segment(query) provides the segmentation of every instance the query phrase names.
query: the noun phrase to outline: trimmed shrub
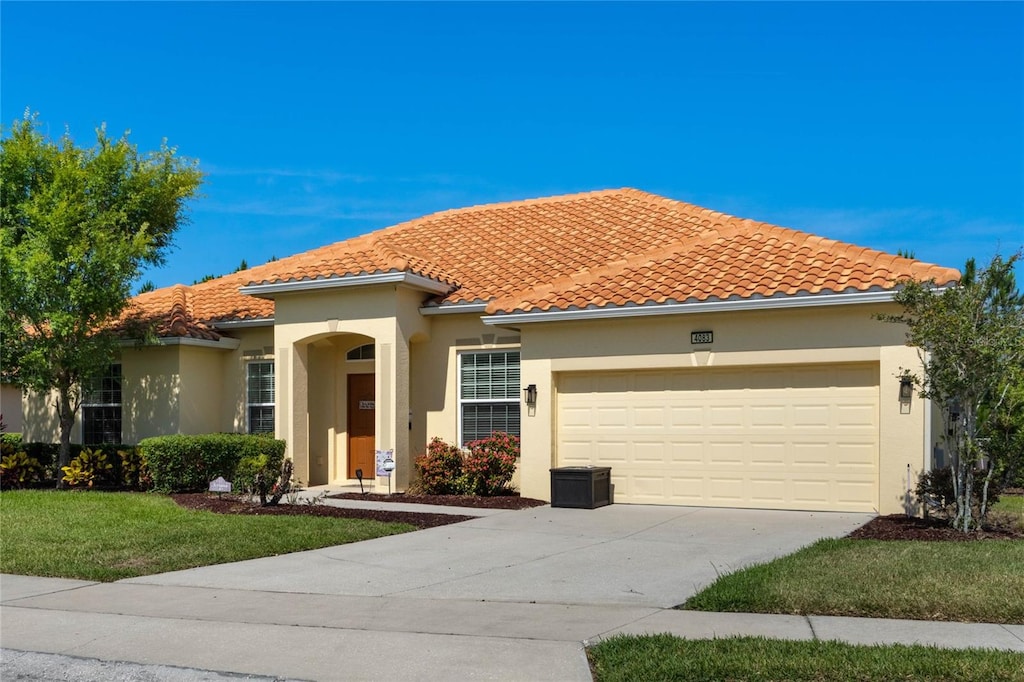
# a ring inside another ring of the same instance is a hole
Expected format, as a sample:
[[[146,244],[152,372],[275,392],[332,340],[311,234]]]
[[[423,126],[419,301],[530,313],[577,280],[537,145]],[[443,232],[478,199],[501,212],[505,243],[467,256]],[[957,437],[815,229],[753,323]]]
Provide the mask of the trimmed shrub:
[[[415,465],[418,471],[422,487],[424,493],[437,495],[450,494],[462,494],[468,492],[467,480],[463,470],[463,453],[458,446],[446,444],[440,437],[434,437],[429,444],[426,453],[415,460]]]
[[[518,437],[502,432],[495,431],[489,437],[468,444],[469,454],[464,458],[463,469],[468,480],[469,492],[482,496],[493,496],[511,493],[509,484],[515,471],[516,463],[520,453],[520,441]]]
[[[7,433],[9,432],[0,433],[0,444],[12,446],[15,450],[22,449],[22,434],[15,432]]]
[[[139,449],[147,461],[154,489],[159,492],[182,492],[206,490],[211,480],[221,476],[233,482],[239,465],[244,458],[255,458],[266,454],[268,469],[279,472],[284,456],[286,442],[263,435],[235,434],[209,434],[205,435],[181,435],[163,436],[145,439],[139,443]]]

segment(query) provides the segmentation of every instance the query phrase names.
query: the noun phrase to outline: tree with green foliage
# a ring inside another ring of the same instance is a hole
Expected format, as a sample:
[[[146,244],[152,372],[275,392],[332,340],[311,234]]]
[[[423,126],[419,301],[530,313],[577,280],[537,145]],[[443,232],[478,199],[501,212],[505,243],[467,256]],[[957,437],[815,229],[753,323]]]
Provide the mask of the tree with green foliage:
[[[907,325],[907,344],[918,348],[924,372],[920,375],[904,370],[918,387],[922,397],[930,399],[943,413],[946,448],[951,458],[955,513],[951,520],[955,527],[966,532],[982,525],[1000,479],[1020,461],[1019,438],[1013,435],[1013,425],[1021,422],[1024,370],[1024,299],[1016,289],[1012,267],[1022,256],[1021,252],[1007,259],[996,256],[988,266],[979,272],[970,260],[959,284],[940,289],[932,282],[905,281],[893,300],[904,308],[901,314],[878,316],[884,321]],[[1001,430],[1010,432],[1006,437],[996,438]]]
[[[127,312],[132,286],[145,267],[161,265],[177,228],[187,220],[187,203],[196,193],[203,179],[196,161],[179,156],[165,143],[156,151],[142,154],[126,135],[113,140],[102,127],[96,131],[96,144],[88,149],[77,146],[68,131],[58,141],[46,138],[36,117],[27,115],[6,131],[0,128],[0,328],[0,346],[3,380],[43,395],[54,393],[60,428],[59,466],[67,466],[70,459],[70,437],[84,387],[114,360],[120,343],[114,326]]]

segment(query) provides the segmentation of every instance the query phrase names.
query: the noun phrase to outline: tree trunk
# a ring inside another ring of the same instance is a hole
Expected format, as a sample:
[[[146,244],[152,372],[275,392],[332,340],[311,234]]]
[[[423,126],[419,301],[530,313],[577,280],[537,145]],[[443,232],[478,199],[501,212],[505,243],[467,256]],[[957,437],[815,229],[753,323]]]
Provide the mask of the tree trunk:
[[[70,465],[70,446],[71,432],[74,424],[75,412],[70,385],[61,385],[58,389],[58,413],[60,432],[57,471],[57,489],[63,489],[67,487],[63,479],[62,467]]]

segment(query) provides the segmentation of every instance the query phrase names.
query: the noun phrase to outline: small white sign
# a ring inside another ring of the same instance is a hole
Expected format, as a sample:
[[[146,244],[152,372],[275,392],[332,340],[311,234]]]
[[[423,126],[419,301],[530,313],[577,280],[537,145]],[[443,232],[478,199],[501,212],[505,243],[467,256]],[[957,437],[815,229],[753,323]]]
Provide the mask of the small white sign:
[[[390,477],[391,473],[394,469],[393,450],[376,450],[376,475],[382,477]],[[390,468],[387,468],[387,462],[391,462]]]
[[[359,403],[359,410],[375,410],[375,401],[369,400],[360,400]]]
[[[219,477],[210,482],[209,487],[209,492],[231,492],[233,484],[222,477]]]

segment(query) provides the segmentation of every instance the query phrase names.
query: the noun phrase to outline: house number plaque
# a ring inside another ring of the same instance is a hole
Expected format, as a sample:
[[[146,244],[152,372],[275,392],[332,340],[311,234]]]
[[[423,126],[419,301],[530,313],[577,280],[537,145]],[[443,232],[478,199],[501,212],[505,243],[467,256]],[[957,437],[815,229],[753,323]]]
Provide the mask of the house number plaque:
[[[360,400],[359,403],[359,410],[371,410],[375,409],[375,401],[369,400]]]
[[[691,344],[696,345],[713,343],[713,331],[691,331]]]

